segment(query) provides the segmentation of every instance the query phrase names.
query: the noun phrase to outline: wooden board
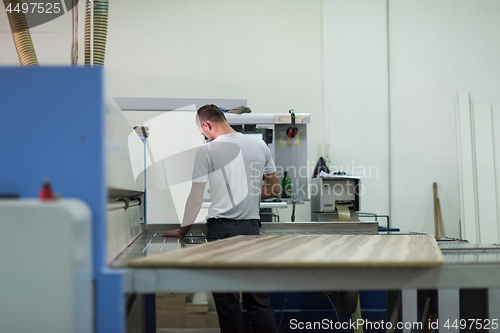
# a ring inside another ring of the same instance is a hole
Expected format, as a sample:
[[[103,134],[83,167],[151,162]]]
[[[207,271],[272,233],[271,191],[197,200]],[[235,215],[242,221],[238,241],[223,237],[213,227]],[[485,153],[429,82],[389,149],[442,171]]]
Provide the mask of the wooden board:
[[[444,259],[433,236],[429,235],[320,235],[316,236],[292,235],[263,235],[261,236],[239,236],[203,244],[175,251],[166,252],[132,260],[127,265],[133,267],[175,267],[198,268],[302,268],[357,267],[426,267],[443,265]]]

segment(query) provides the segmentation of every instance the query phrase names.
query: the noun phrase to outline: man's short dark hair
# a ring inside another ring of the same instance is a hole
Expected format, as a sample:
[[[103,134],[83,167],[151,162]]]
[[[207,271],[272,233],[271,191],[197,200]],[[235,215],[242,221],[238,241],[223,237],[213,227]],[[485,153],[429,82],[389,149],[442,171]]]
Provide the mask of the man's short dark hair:
[[[216,123],[227,121],[225,116],[224,114],[219,107],[213,104],[207,104],[198,109],[197,114],[199,118],[200,122],[209,121]]]

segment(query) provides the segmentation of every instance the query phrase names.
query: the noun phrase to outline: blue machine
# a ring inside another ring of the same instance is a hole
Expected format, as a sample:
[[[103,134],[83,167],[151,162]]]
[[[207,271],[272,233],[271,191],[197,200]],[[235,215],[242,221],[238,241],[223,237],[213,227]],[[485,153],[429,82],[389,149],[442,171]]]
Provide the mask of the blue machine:
[[[106,262],[106,212],[107,198],[105,156],[105,100],[102,68],[0,68],[0,113],[3,141],[0,145],[0,196],[19,196],[19,198],[36,198],[43,179],[48,176],[56,192],[64,198],[77,198],[86,202],[90,207],[93,215],[92,234],[93,277],[94,281],[94,332],[125,332],[125,319],[123,277],[122,271],[108,269]]]

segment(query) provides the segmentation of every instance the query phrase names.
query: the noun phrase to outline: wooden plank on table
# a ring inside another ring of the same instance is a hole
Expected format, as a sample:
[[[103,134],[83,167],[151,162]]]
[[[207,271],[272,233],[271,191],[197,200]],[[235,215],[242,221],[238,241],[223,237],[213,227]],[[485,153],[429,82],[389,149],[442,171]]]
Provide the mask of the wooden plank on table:
[[[457,126],[457,138],[459,161],[459,169],[460,201],[461,207],[462,233],[461,237],[472,242],[479,242],[478,237],[476,203],[476,190],[474,174],[474,153],[472,141],[472,132],[469,93],[461,92],[458,95]]]
[[[498,243],[497,205],[495,175],[495,167],[493,143],[492,118],[491,105],[473,105],[475,142],[476,164],[477,194],[478,204],[479,242],[488,244],[493,243]]]
[[[498,233],[497,236],[500,241],[500,222],[498,218],[500,218],[500,105],[492,105],[492,117],[493,139],[494,160],[495,166],[495,173],[496,177],[495,182],[495,186],[497,195],[496,199],[497,199],[496,207],[497,211],[497,226]]]
[[[127,265],[133,267],[175,267],[204,268],[317,268],[340,267],[427,267],[443,265],[444,260],[433,235],[316,235],[312,236],[296,235],[256,235],[254,236],[239,236],[203,244],[175,251],[166,252],[132,260]]]

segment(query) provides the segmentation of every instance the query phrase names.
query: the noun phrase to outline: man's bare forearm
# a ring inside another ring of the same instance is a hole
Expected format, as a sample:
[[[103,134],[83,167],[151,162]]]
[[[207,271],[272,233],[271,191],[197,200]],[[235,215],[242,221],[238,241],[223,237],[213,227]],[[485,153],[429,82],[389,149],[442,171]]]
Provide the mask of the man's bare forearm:
[[[179,233],[182,237],[186,236],[189,231],[191,228],[192,224],[190,225],[184,226],[179,229]]]
[[[281,186],[278,184],[270,185],[272,184],[264,184],[262,187],[261,199],[269,199],[279,197],[281,190]]]
[[[281,192],[281,187],[276,172],[273,173],[264,175],[263,178],[263,182],[261,194],[261,199],[266,199],[275,198],[279,196]]]
[[[203,194],[205,187],[205,183],[192,183],[192,187],[189,195],[186,202],[183,220],[181,224],[181,231],[185,227],[190,227],[195,221],[198,215],[202,205],[203,201]]]

